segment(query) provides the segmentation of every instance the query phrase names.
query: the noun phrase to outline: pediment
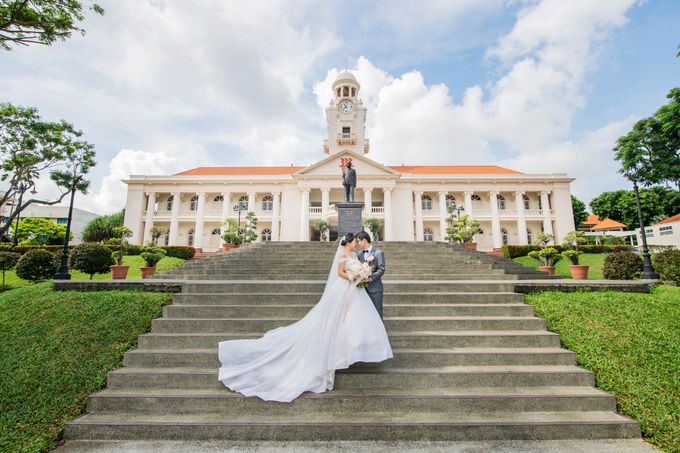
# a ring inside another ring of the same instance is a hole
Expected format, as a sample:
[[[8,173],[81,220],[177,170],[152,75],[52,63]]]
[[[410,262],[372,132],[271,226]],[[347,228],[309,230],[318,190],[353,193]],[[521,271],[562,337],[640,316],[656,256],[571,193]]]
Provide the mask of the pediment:
[[[358,177],[366,176],[377,177],[400,177],[399,173],[375,161],[348,150],[346,151],[338,152],[295,173],[295,176],[306,177],[340,177],[341,173],[341,169],[342,159],[351,159],[353,166],[357,173]]]

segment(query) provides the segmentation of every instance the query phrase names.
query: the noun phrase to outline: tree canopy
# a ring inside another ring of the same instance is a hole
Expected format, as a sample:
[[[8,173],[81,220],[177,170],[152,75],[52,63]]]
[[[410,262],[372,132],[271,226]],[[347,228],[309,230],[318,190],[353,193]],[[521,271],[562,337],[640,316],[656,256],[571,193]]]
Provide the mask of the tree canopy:
[[[57,224],[49,220],[41,218],[26,218],[20,220],[17,230],[17,237],[21,245],[59,245],[63,244],[66,233],[66,226]],[[15,230],[13,227],[11,231],[13,235]],[[70,234],[71,238],[74,235]]]
[[[574,223],[576,229],[581,223],[587,219],[588,215],[585,203],[580,200],[572,195],[571,198]]]
[[[639,228],[639,222],[634,192],[621,189],[603,193],[593,199],[590,204],[593,213],[602,218],[610,218],[625,224],[630,229]],[[640,200],[644,223],[647,226],[667,217],[680,213],[680,192],[659,186],[640,189]]]
[[[1,0],[0,5],[0,48],[11,51],[12,45],[22,45],[37,44],[50,45],[57,40],[64,40],[70,37],[74,31],[85,35],[85,30],[78,25],[85,19],[83,1],[79,0]],[[95,3],[88,2],[91,10],[101,15],[105,12],[102,7]]]
[[[122,211],[113,214],[100,216],[92,220],[86,225],[81,234],[83,242],[103,242],[109,239],[122,237],[119,228],[123,227],[124,221],[125,210],[120,210]]]

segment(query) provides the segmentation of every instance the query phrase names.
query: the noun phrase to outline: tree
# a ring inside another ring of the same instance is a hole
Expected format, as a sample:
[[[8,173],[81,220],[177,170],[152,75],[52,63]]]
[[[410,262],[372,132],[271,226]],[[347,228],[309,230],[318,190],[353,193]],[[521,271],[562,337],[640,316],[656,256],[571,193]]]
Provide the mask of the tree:
[[[72,251],[70,257],[70,266],[74,269],[79,270],[89,275],[91,281],[94,274],[109,272],[110,266],[114,264],[114,260],[110,249],[104,245],[93,243],[88,243],[75,246]]]
[[[623,221],[623,214],[621,208],[621,198],[625,195],[627,191],[623,189],[614,191],[604,192],[591,200],[590,205],[593,213],[601,219],[608,218],[618,221]]]
[[[20,254],[11,252],[0,252],[0,269],[2,272],[2,289],[6,288],[5,287],[5,275],[6,271],[13,269],[17,264],[21,256]]]
[[[20,45],[39,44],[50,45],[57,40],[64,40],[71,36],[73,32],[78,32],[84,35],[86,31],[78,26],[84,19],[83,2],[76,0],[7,0],[0,3],[0,49],[11,50],[11,44]],[[90,7],[96,14],[103,15],[104,11],[102,7],[93,2]]]
[[[155,227],[150,228],[149,232],[151,237],[151,246],[157,246],[158,240],[161,236],[163,236],[169,232],[168,228],[164,227],[159,227],[153,226]]]
[[[323,219],[319,219],[313,223],[313,229],[319,232],[319,241],[325,241],[328,239],[327,234],[330,229],[330,224],[327,220]]]
[[[258,220],[254,212],[250,211],[246,213],[246,224],[244,229],[243,240],[247,243],[255,241],[258,237],[256,229],[257,224]]]
[[[66,226],[57,224],[49,220],[41,218],[25,218],[20,221],[17,230],[17,237],[22,245],[59,245],[63,244],[66,233]],[[14,228],[10,231],[14,234]]]
[[[575,227],[578,228],[581,223],[587,219],[588,215],[585,203],[580,200],[572,195],[571,197],[574,222]]]
[[[602,193],[591,201],[590,205],[594,214],[601,218],[610,218],[624,224],[630,229],[639,228],[639,222],[634,191],[618,190]],[[680,192],[659,186],[639,190],[642,214],[645,225],[650,225],[661,219],[677,214],[680,210]]]
[[[125,210],[109,215],[100,216],[92,220],[86,225],[81,234],[81,239],[85,242],[96,242],[100,243],[112,238],[120,238],[116,232],[117,229],[123,227],[124,223]]]
[[[379,219],[374,217],[369,217],[363,221],[363,226],[367,228],[371,233],[375,241],[379,241],[379,233],[381,228]]]
[[[450,213],[447,219],[449,226],[446,230],[447,236],[444,238],[448,241],[456,241],[462,244],[471,243],[475,234],[477,234],[481,231],[479,221],[472,219],[468,214],[464,214],[459,217],[455,216],[451,207],[449,210]]]
[[[62,201],[72,190],[86,193],[90,183],[83,178],[95,164],[93,145],[79,139],[84,134],[65,121],[53,122],[42,121],[35,108],[16,107],[11,104],[0,104],[0,181],[8,185],[4,193],[0,192],[0,206],[19,199],[20,184],[29,188],[35,186],[36,181],[47,173],[58,189],[59,194],[50,199],[23,198],[20,206],[15,205],[6,223],[0,225],[0,236],[6,236],[12,222],[29,205],[35,203],[53,205]]]

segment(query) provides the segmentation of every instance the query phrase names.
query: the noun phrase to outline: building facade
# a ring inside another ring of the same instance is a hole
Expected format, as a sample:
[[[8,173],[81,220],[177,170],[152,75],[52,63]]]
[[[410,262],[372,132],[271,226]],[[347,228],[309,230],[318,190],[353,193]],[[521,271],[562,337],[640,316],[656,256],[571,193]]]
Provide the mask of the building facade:
[[[492,165],[468,166],[445,166],[413,165],[385,166],[369,158],[370,142],[365,136],[366,108],[358,97],[360,85],[351,73],[340,73],[333,86],[334,98],[326,109],[328,138],[324,141],[323,151],[328,156],[309,166],[253,167],[198,167],[174,175],[162,176],[133,175],[125,181],[128,186],[125,225],[133,231],[132,243],[141,244],[150,240],[150,227],[165,226],[169,232],[163,241],[169,245],[189,245],[207,252],[218,250],[221,244],[220,233],[223,220],[229,217],[244,219],[245,210],[254,212],[257,218],[259,241],[307,241],[315,239],[314,223],[321,218],[331,222],[331,240],[337,230],[337,214],[334,203],[344,201],[344,191],[340,180],[343,166],[351,160],[358,176],[355,200],[365,202],[363,218],[374,217],[381,222],[381,239],[389,241],[444,241],[448,208],[455,207],[480,222],[482,232],[475,237],[479,249],[490,251],[506,244],[529,244],[541,230],[553,234],[559,243],[568,232],[574,230],[570,186],[573,179],[564,174],[528,174]]]
[[[24,209],[21,213],[21,219],[30,218],[39,218],[46,219],[56,224],[67,226],[69,206],[47,205],[31,204]],[[72,215],[71,228],[73,235],[73,239],[71,243],[77,244],[82,242],[82,231],[88,223],[100,215],[74,207]],[[2,222],[6,222],[10,214],[12,208],[11,203],[2,207]],[[11,228],[10,232],[15,231]]]

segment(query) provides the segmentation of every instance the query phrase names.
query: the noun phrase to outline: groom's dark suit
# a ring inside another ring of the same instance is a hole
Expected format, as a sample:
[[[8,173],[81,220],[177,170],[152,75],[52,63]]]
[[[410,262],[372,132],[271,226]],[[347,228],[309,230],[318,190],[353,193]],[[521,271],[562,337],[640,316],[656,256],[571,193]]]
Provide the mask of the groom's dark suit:
[[[362,262],[369,262],[369,264],[373,270],[369,283],[366,290],[382,320],[383,317],[383,286],[382,277],[385,272],[385,259],[383,251],[375,247],[372,247],[367,255],[364,251],[359,252],[358,259]],[[368,258],[372,256],[372,261]]]

